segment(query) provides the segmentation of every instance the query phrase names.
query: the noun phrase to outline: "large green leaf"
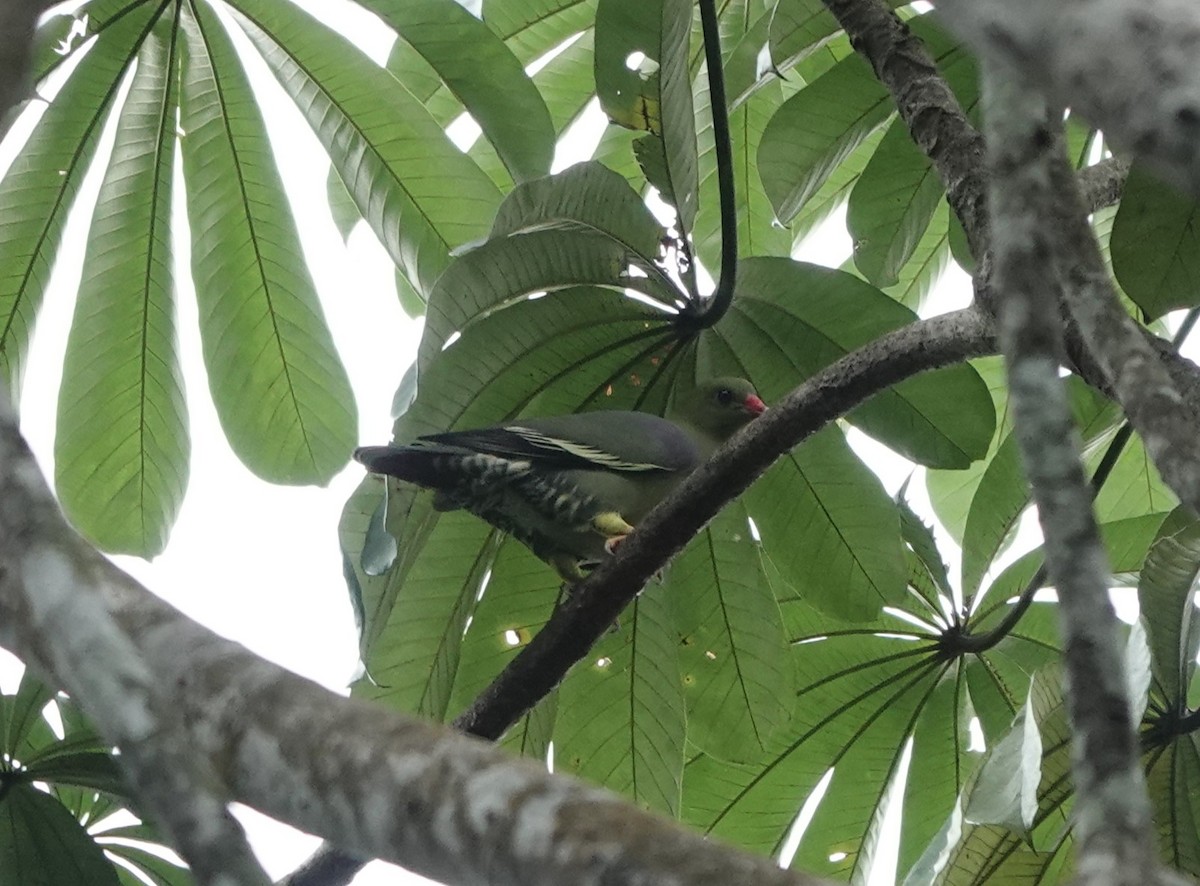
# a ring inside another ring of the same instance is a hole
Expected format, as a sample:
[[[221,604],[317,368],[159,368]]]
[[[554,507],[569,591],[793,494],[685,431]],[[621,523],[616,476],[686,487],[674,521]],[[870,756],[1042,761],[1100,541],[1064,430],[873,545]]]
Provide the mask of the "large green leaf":
[[[523,184],[512,192],[499,209],[490,239],[458,257],[438,282],[429,300],[426,325],[419,351],[419,365],[426,365],[455,332],[461,332],[474,320],[516,299],[536,292],[586,284],[635,289],[673,309],[683,295],[656,261],[663,229],[620,176],[595,163],[578,164],[557,175]]]
[[[0,886],[73,886],[78,883],[93,886],[119,886],[116,872],[94,840],[57,799],[25,783],[5,784],[0,778],[0,785],[8,789],[0,793]]]
[[[176,310],[170,241],[171,186],[175,145],[176,68],[178,51],[172,20],[164,19],[142,45],[130,92],[120,114],[116,140],[92,220],[74,318],[63,367],[55,443],[55,478],[61,504],[76,527],[103,549],[152,557],[163,550],[186,488],[190,445],[174,318]]]
[[[76,67],[58,95],[43,114],[0,183],[0,203],[4,208],[4,224],[0,226],[0,368],[15,399],[20,387],[23,366],[33,323],[41,304],[68,213],[96,149],[102,125],[116,95],[127,64],[137,51],[164,4],[142,4],[106,29]]]
[[[678,814],[684,758],[686,715],[680,672],[679,642],[666,589],[652,586],[629,607],[621,618],[621,624],[595,646],[586,659],[570,673],[560,689],[554,737],[556,770],[591,779],[630,796],[639,805],[674,816]]]
[[[890,117],[894,110],[888,94],[861,58],[854,56],[845,59],[784,103],[765,127],[758,150],[758,167],[764,188],[780,220],[785,223],[792,221],[844,160]]]
[[[546,105],[515,56],[485,24],[453,0],[359,0],[360,4],[379,16],[428,62],[484,131],[517,182],[547,174],[554,154],[554,132]]]
[[[412,94],[347,40],[284,0],[235,0],[239,22],[325,146],[361,213],[417,290],[427,294],[447,263],[450,250],[483,236],[499,201],[499,192],[488,177],[450,142],[443,130]]]
[[[688,547],[672,566],[668,588],[672,596],[679,634],[679,653],[689,712],[689,742],[718,759],[753,762],[761,757],[788,724],[794,703],[794,670],[778,606],[764,572],[758,543],[751,535],[746,504],[734,503],[723,511]]]
[[[692,230],[696,211],[698,186],[696,126],[688,61],[688,47],[694,8],[688,0],[600,0],[596,16],[595,59],[596,90],[602,107],[611,120],[627,128],[648,133],[639,140],[639,160],[649,180],[677,211],[684,233]]]
[[[1134,165],[1128,177],[1112,229],[1111,246],[1113,269],[1122,288],[1145,313],[1148,319],[1155,319],[1176,308],[1191,307],[1200,304],[1200,222],[1196,201],[1183,195],[1140,165]]]
[[[192,259],[204,355],[214,401],[228,440],[241,459],[262,478],[281,483],[326,483],[344,464],[358,434],[353,394],[326,325],[313,282],[302,260],[299,238],[268,144],[265,125],[229,37],[206,4],[197,4],[185,21],[188,44],[188,67],[183,83],[182,124],[189,137],[183,143],[184,172],[188,182],[188,215],[193,236]]]

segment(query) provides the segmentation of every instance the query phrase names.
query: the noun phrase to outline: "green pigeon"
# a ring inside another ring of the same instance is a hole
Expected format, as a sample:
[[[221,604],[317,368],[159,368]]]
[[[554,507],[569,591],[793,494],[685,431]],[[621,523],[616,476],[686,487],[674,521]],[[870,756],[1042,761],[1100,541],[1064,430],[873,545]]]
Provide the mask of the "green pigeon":
[[[596,564],[659,502],[736,430],[766,409],[748,380],[723,377],[698,384],[694,389],[676,395],[666,418],[635,411],[603,411],[516,420],[512,424],[426,435],[407,445],[370,446],[357,449],[353,457],[374,473],[388,475],[435,491],[434,507],[442,511],[463,508],[521,541],[571,583],[585,576],[582,567]]]

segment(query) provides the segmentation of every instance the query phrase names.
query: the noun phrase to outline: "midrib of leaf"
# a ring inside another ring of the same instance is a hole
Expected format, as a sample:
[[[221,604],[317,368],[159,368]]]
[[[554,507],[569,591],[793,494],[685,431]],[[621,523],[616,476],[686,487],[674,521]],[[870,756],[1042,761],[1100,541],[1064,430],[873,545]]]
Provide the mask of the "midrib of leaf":
[[[53,207],[46,215],[46,221],[36,239],[36,248],[30,253],[34,256],[41,254],[54,221],[61,209],[64,194],[75,173],[76,167],[82,155],[87,152],[86,146],[91,139],[98,122],[105,116],[115,94],[120,88],[126,75],[117,76],[101,101],[96,105],[92,118],[72,154],[70,162],[62,178],[62,184],[54,198]],[[7,350],[12,326],[18,316],[35,262],[27,262],[11,308],[0,332],[0,354]],[[131,48],[130,57],[135,56],[165,8],[173,0],[162,0],[157,12],[150,17],[144,29]],[[125,12],[141,4],[133,3]],[[95,44],[89,52],[97,50]]]
[[[164,69],[162,98],[159,103],[157,134],[154,150],[154,174],[150,202],[152,208],[147,242],[146,261],[143,273],[141,324],[141,345],[139,349],[138,438],[138,497],[142,538],[148,537],[146,498],[146,421],[147,385],[148,318],[150,311],[151,276],[154,260],[159,218],[157,210],[161,177],[159,173],[169,117],[168,110],[176,105],[172,100],[176,86],[174,70],[177,60],[179,22],[172,21],[170,29],[171,36]],[[170,242],[169,221],[166,242]]]
[[[734,664],[738,687],[742,695],[756,740],[761,747],[765,747],[766,743],[759,727],[758,719],[755,715],[756,706],[750,696],[739,654],[739,645],[734,639],[736,634],[729,620],[728,609],[725,600],[725,594],[711,529],[707,527],[704,532],[715,585],[726,636],[730,639],[730,649]]]
[[[472,563],[466,574],[466,579],[456,598],[454,607],[445,621],[430,663],[431,667],[428,678],[424,680],[417,711],[429,711],[426,706],[439,662],[450,640],[453,628],[457,630],[459,613],[463,610],[464,594],[469,600],[473,600],[476,589],[470,588],[473,579],[482,573],[478,571],[483,558],[494,550],[492,544],[499,531],[492,529],[479,546]],[[452,687],[447,692],[447,698]]]
[[[276,39],[272,31],[263,26],[261,22],[239,5],[236,9],[237,14],[246,18],[283,53],[288,57],[295,66],[337,112],[356,134],[368,153],[374,157],[382,169],[386,171],[392,183],[403,192],[407,200],[447,252],[451,251],[453,245],[446,240],[440,228],[433,222],[420,201],[414,198],[404,181],[381,155],[374,143],[359,126],[355,117],[347,112],[325,88],[319,79],[283,44]],[[307,15],[301,7],[295,7],[298,14]],[[398,88],[406,88],[397,81]]]
[[[305,424],[304,412],[299,401],[292,381],[290,364],[280,331],[271,288],[258,244],[259,237],[253,212],[249,210],[250,203],[246,189],[240,152],[236,148],[237,142],[229,125],[225,93],[222,87],[218,64],[214,62],[208,36],[194,6],[194,0],[188,0],[189,8],[204,43],[213,77],[213,85],[221,110],[221,122],[229,145],[243,206],[248,207],[245,216],[253,247],[254,263],[267,305],[267,312],[270,318],[274,341],[278,352],[288,394],[310,462],[316,466],[318,460]]]
[[[96,39],[109,28],[118,23],[128,14],[136,8],[145,5],[145,0],[133,0],[108,19],[93,32],[80,39],[77,45],[70,51],[56,58],[52,64],[40,71],[34,71],[35,82],[39,84],[52,72],[82,49],[89,42]],[[172,0],[166,0],[163,5],[170,2]]]

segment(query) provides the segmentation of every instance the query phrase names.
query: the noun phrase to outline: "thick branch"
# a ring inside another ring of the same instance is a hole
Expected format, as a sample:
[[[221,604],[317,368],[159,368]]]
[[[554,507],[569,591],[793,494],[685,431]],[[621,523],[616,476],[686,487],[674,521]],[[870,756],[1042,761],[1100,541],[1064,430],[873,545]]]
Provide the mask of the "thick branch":
[[[251,851],[239,824],[231,815],[208,761],[194,756],[168,692],[89,586],[101,585],[113,567],[67,529],[31,455],[17,430],[15,416],[4,395],[0,395],[0,570],[0,643],[47,674],[75,697],[99,731],[122,751],[116,759],[142,804],[165,831],[200,883],[234,886],[270,882]]]
[[[994,280],[999,297],[1001,339],[1006,358],[1015,432],[1037,506],[1045,543],[1047,572],[1058,591],[1067,670],[1074,753],[1076,831],[1080,841],[1077,868],[1084,883],[1139,884],[1152,865],[1150,811],[1130,709],[1118,622],[1108,597],[1109,572],[1105,550],[1096,525],[1066,391],[1058,372],[1064,346],[1058,299],[1046,296],[1057,288],[1059,243],[1054,233],[1056,195],[1051,168],[1058,147],[1043,99],[1009,68],[986,67],[984,82],[992,177],[989,197],[995,260]]]
[[[133,638],[164,684],[172,686],[187,727],[192,750],[220,762],[220,772],[240,801],[363,855],[382,858],[443,882],[522,886],[609,886],[635,886],[674,882],[724,886],[729,883],[816,884],[815,878],[779,869],[772,860],[735,851],[632,806],[611,793],[545,771],[544,767],[512,758],[489,743],[355,699],[346,699],[262,659],[200,627],[111,566],[100,590],[108,608]]]
[[[1116,144],[1141,159],[1194,196],[1200,196],[1200,5],[1190,0],[1060,0],[938,0],[938,9],[948,23],[981,54],[1009,63],[1046,91],[1053,101],[1079,112]]]
[[[879,338],[819,372],[735,436],[644,519],[617,551],[578,586],[547,624],[455,722],[455,726],[476,735],[496,739],[560,681],[571,666],[583,656],[654,573],[663,567],[722,507],[738,495],[784,453],[877,392],[920,372],[994,352],[990,323],[983,313],[969,309],[914,323]]]

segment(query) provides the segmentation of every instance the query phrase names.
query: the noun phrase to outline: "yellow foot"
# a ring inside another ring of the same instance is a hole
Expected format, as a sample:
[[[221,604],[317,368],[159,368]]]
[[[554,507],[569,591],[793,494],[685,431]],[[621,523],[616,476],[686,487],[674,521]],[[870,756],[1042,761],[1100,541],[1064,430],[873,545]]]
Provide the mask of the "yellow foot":
[[[634,527],[629,524],[619,513],[613,511],[597,514],[592,520],[592,526],[594,530],[611,540],[615,538],[622,538],[632,532]]]

